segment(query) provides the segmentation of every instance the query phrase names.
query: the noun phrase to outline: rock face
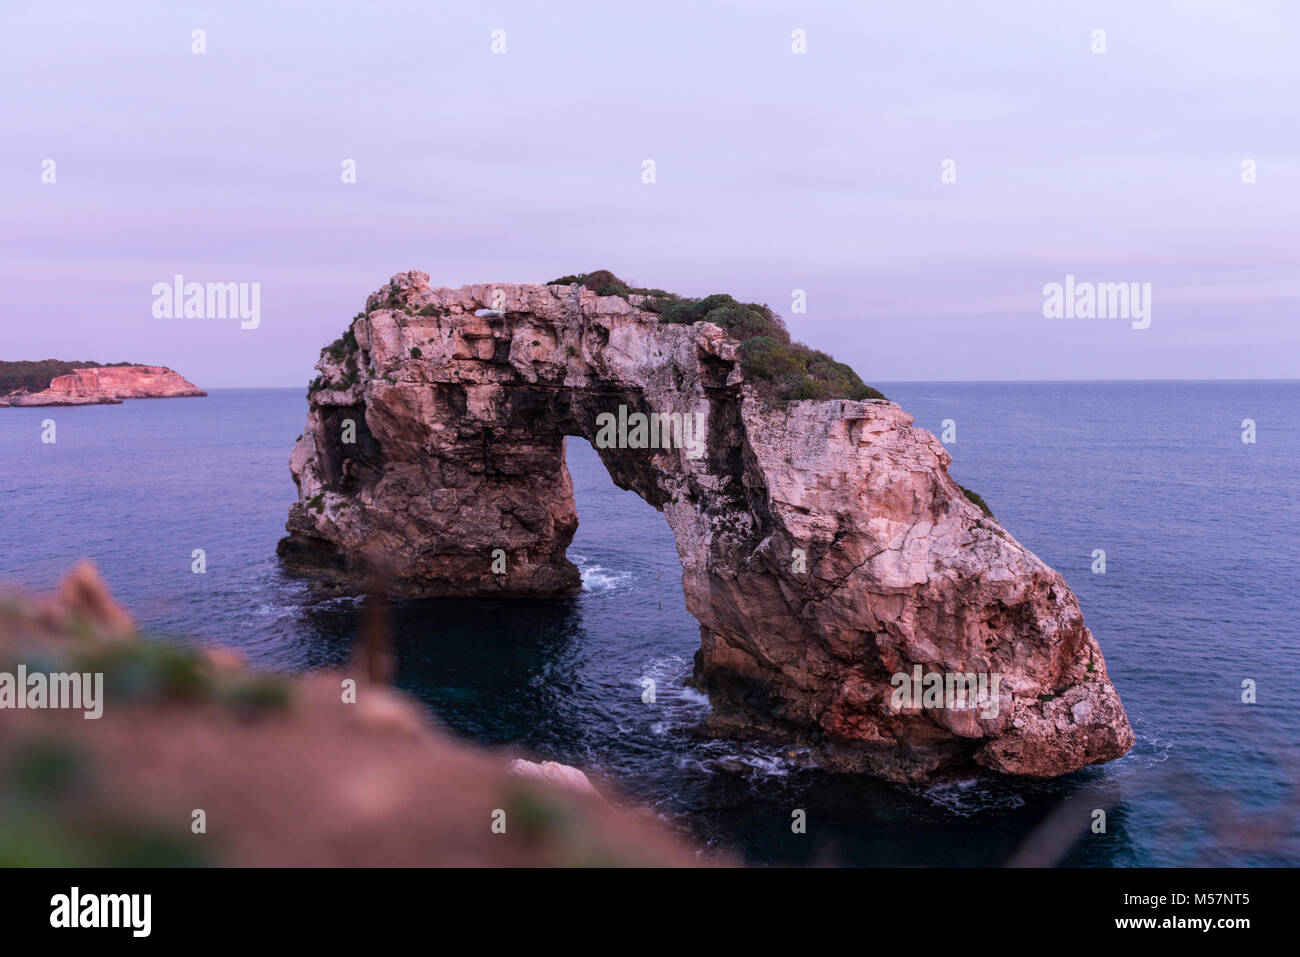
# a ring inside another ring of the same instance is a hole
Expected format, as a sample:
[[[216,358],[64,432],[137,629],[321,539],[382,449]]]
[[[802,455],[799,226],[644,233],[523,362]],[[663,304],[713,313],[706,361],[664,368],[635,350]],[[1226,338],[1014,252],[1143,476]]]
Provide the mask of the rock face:
[[[69,374],[55,377],[47,389],[36,393],[18,393],[5,397],[5,404],[16,406],[36,406],[116,404],[126,399],[192,397],[206,396],[205,392],[169,368],[153,366],[105,366],[77,369]]]
[[[546,781],[577,794],[603,799],[586,774],[577,768],[551,761],[533,762],[519,757],[510,761],[507,767],[510,772],[522,776]]]
[[[923,780],[973,763],[1013,775],[1054,776],[1124,755],[1134,738],[1099,649],[1066,582],[971,501],[947,473],[950,457],[937,440],[888,400],[773,401],[744,379],[735,342],[710,323],[670,326],[640,307],[641,297],[598,296],[583,287],[504,284],[431,289],[424,273],[396,275],[319,362],[306,430],[290,456],[300,499],[291,508],[280,553],[291,565],[349,580],[378,558],[400,591],[416,594],[554,596],[577,592],[580,574],[564,556],[578,523],[564,451],[568,434],[590,439],[614,481],[662,511],[675,536],[687,608],[701,623],[694,678],[713,703],[709,726],[715,734],[767,737],[808,747],[819,762],[899,780]],[[991,696],[983,701],[898,697],[899,675],[990,676]],[[652,448],[635,414],[679,415],[700,430],[673,432]]]

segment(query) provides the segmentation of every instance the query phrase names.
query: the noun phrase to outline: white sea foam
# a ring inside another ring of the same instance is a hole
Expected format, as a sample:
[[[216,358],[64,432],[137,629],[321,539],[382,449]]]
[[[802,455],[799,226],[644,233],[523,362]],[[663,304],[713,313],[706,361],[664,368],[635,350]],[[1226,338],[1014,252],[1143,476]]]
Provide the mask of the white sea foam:
[[[732,743],[725,744],[726,752],[697,761],[695,767],[710,773],[743,774],[753,778],[785,777],[798,765],[785,754],[773,748],[747,743]]]
[[[699,725],[711,710],[707,696],[684,684],[685,678],[691,673],[692,665],[688,660],[680,656],[674,655],[651,660],[638,680],[638,687],[645,688],[646,681],[653,681],[655,689],[655,706],[658,718],[650,727],[654,734],[663,735]]]
[[[651,660],[638,680],[640,687],[647,680],[654,681],[657,715],[648,727],[655,736],[668,736],[699,727],[712,709],[707,695],[683,683],[692,670],[691,660],[675,655]],[[767,743],[727,740],[704,740],[696,743],[689,752],[673,757],[678,768],[690,768],[708,773],[740,774],[752,777],[782,777],[801,764],[781,746]]]
[[[1026,800],[1019,794],[1008,791],[985,778],[974,777],[943,784],[904,786],[905,791],[957,817],[970,817],[981,812],[1013,809],[1024,805]]]
[[[609,570],[597,565],[580,568],[582,579],[582,589],[586,592],[596,594],[607,592],[626,585],[631,582],[633,576],[631,572],[621,572]]]

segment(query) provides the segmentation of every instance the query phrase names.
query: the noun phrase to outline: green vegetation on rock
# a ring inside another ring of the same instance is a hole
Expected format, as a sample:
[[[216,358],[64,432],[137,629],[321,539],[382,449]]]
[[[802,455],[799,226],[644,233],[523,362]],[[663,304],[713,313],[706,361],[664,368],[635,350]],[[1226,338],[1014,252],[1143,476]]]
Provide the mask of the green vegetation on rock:
[[[662,296],[667,297],[672,295],[659,289],[632,287],[608,270],[599,270],[589,273],[564,276],[546,283],[546,285],[571,285],[575,283],[582,285],[602,296],[618,296],[625,299],[634,294],[648,296]]]
[[[307,394],[309,398],[319,391],[330,389],[345,389],[359,381],[359,370],[357,362],[359,347],[352,326],[357,320],[365,317],[366,313],[358,313],[343,333],[335,340],[321,350],[322,357],[327,353],[334,362],[343,362],[345,376],[343,384],[329,380],[317,375],[309,384]]]
[[[328,352],[335,361],[341,360],[357,351],[358,345],[351,324],[341,336],[323,350]]]
[[[816,399],[886,399],[883,394],[864,383],[852,368],[805,344],[793,341],[781,318],[765,304],[741,303],[728,294],[715,294],[699,299],[684,298],[661,290],[631,287],[608,270],[599,270],[592,273],[564,276],[547,285],[580,284],[600,295],[645,296],[639,307],[658,314],[661,322],[672,324],[692,324],[703,321],[715,324],[740,344],[741,365],[746,380],[766,394],[782,400]]]
[[[49,387],[53,378],[71,373],[76,369],[135,365],[130,362],[102,363],[91,361],[80,362],[51,359],[39,360],[0,361],[0,395],[24,388],[34,392],[43,391]]]
[[[990,508],[981,496],[976,492],[959,484],[959,486],[966,498],[981,509],[987,517],[996,519]]]

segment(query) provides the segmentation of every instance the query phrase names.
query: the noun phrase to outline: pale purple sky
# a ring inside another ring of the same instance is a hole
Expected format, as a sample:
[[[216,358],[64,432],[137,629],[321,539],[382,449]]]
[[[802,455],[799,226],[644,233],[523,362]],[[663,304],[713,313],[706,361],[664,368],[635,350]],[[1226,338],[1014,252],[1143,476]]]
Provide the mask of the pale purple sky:
[[[373,290],[398,270],[425,269],[435,284],[543,280],[598,268],[689,295],[723,292],[771,304],[800,338],[852,364],[866,380],[1300,377],[1300,5],[1290,1],[967,2],[339,3],[232,2],[147,4],[0,0],[0,359],[120,359],[170,365],[203,387],[305,385],[320,347],[338,335]],[[151,288],[179,272],[189,280],[261,283],[261,327],[247,331],[231,320],[153,318]],[[1044,319],[1042,287],[1070,273],[1082,280],[1152,283],[1152,322]],[[808,315],[791,315],[791,290],[807,290]],[[355,159],[358,183],[341,183],[341,161]],[[791,53],[793,29],[806,30],[807,54]],[[941,183],[941,162],[956,160],[957,183]],[[1241,183],[1242,160],[1256,161],[1257,183]],[[641,183],[644,158],[656,160],[657,183]],[[193,29],[205,29],[207,53],[191,53]],[[57,182],[41,183],[43,160],[56,160]],[[491,31],[505,30],[506,53],[493,55]],[[1093,29],[1105,30],[1106,53],[1091,53]]]

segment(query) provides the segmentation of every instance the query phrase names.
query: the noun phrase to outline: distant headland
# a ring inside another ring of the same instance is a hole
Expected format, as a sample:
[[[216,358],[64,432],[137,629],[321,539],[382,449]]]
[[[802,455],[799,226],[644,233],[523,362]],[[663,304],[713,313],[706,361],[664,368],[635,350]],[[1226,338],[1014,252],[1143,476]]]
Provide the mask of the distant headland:
[[[126,363],[105,364],[48,359],[37,361],[0,361],[0,406],[61,406],[107,404],[119,404],[127,399],[154,398],[201,397],[207,394],[170,368]]]

